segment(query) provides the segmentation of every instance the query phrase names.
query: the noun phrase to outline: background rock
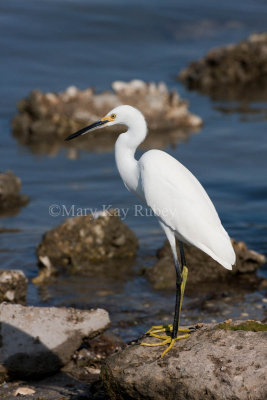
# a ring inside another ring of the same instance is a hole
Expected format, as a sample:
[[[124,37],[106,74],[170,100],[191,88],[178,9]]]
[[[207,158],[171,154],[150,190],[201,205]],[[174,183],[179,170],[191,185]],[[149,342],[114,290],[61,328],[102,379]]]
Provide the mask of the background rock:
[[[130,345],[123,350],[109,357],[102,369],[101,376],[111,399],[121,400],[125,399],[132,400],[144,399],[149,400],[197,400],[202,399],[217,400],[264,400],[267,396],[267,387],[266,378],[267,368],[266,364],[267,350],[267,326],[259,323],[252,324],[266,330],[257,332],[249,331],[250,324],[237,327],[239,320],[234,324],[236,330],[216,329],[217,325],[207,325],[191,334],[190,338],[176,342],[173,348],[163,358],[159,357],[164,347],[143,347],[138,344]],[[156,338],[145,338],[145,342],[155,342]]]
[[[0,270],[0,303],[4,301],[12,303],[16,303],[25,304],[26,302],[27,287],[28,281],[24,274],[22,270]]]
[[[238,242],[232,239],[232,243],[236,254],[236,265],[234,266],[232,271],[227,270],[203,252],[192,246],[184,245],[187,265],[189,270],[187,284],[187,290],[196,285],[196,284],[214,282],[219,283],[223,281],[228,281],[240,274],[251,274],[256,272],[259,267],[266,263],[266,257],[252,250],[248,249],[244,242]],[[166,240],[162,248],[158,250],[157,255],[159,260],[153,267],[146,270],[146,274],[148,278],[153,285],[155,289],[174,289],[176,284],[175,271],[169,243]],[[177,247],[177,251],[179,255],[179,250]]]
[[[72,308],[58,308],[24,307],[20,305],[15,305],[3,303],[0,306],[0,335],[1,339],[0,356],[0,378],[4,379],[18,377],[28,378],[51,374],[55,372],[69,361],[71,357],[80,346],[84,337],[92,337],[105,329],[109,324],[109,317],[107,312],[101,309],[86,311],[76,310]]]
[[[21,182],[19,178],[15,176],[13,172],[9,171],[4,173],[0,173],[0,216],[15,213],[17,212],[19,208],[27,204],[28,200],[28,197],[20,194]]]
[[[130,259],[135,256],[138,246],[138,240],[136,236],[120,219],[115,210],[108,210],[108,212],[101,213],[97,216],[90,215],[67,219],[64,223],[54,228],[46,233],[43,238],[37,249],[37,254],[44,271],[46,272],[41,272],[41,277],[55,272],[55,267],[67,268],[72,272],[82,271],[92,267],[96,269],[104,263],[106,269],[109,262],[115,260]]]
[[[188,103],[181,99],[176,91],[169,92],[165,84],[146,83],[139,80],[134,80],[130,82],[113,82],[112,86],[114,91],[108,91],[97,94],[90,88],[83,91],[71,86],[63,93],[43,93],[39,91],[32,92],[29,97],[20,101],[18,105],[19,112],[14,118],[12,122],[13,133],[20,143],[31,146],[33,151],[42,152],[56,152],[59,146],[66,145],[63,139],[71,133],[97,120],[118,105],[127,104],[137,107],[145,114],[151,134],[144,145],[150,147],[152,142],[158,147],[164,147],[168,144],[175,144],[178,139],[183,139],[189,137],[189,131],[193,131],[200,127],[202,123],[201,118],[188,112]],[[79,140],[67,144],[69,149],[74,147],[90,150],[110,151],[113,147],[117,135],[125,130],[124,128],[116,127],[94,134],[85,136]]]
[[[210,50],[204,58],[193,62],[186,68],[180,72],[179,79],[185,83],[191,89],[196,89],[215,98],[236,100],[263,100],[267,99],[266,91],[267,85],[267,33],[260,34],[252,34],[248,39],[236,44]]]

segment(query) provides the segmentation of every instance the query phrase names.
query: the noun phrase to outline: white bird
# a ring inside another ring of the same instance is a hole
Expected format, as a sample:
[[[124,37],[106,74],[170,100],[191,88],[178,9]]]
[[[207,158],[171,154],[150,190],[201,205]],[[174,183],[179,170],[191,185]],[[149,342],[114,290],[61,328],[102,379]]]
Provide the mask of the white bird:
[[[214,206],[205,190],[193,174],[177,160],[165,152],[158,150],[150,150],[143,154],[139,160],[135,160],[135,152],[137,148],[144,140],[147,134],[147,125],[143,114],[133,106],[123,105],[115,108],[100,120],[67,137],[65,140],[69,140],[101,127],[106,127],[118,124],[126,125],[129,130],[119,135],[115,145],[115,157],[118,170],[127,189],[131,191],[148,206],[152,209],[166,235],[171,247],[176,271],[176,301],[173,325],[153,327],[146,333],[150,336],[162,339],[163,342],[150,344],[142,342],[142,345],[154,346],[169,344],[168,348],[161,355],[166,355],[177,339],[190,337],[190,329],[179,329],[180,314],[184,290],[188,271],[186,265],[183,247],[183,242],[192,245],[206,253],[224,267],[231,270],[235,262],[235,254],[229,237],[222,225]],[[176,239],[178,239],[181,261],[180,267],[176,249]],[[183,335],[178,336],[178,332],[183,332]],[[168,337],[167,332],[172,333]],[[164,331],[166,335],[161,335]]]

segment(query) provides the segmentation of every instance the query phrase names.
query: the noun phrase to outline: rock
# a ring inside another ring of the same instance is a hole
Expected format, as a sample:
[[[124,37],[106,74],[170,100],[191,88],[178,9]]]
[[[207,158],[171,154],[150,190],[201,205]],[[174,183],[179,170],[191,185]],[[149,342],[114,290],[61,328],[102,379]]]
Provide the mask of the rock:
[[[4,301],[12,303],[16,303],[25,304],[26,302],[27,287],[28,281],[24,274],[22,270],[0,270],[0,303]]]
[[[106,270],[109,263],[112,268],[112,261],[131,259],[135,256],[138,246],[138,241],[136,236],[120,219],[115,210],[109,210],[96,216],[90,214],[85,216],[66,219],[64,223],[54,228],[46,233],[43,238],[37,249],[37,254],[43,269],[48,270],[52,273],[55,271],[55,267],[64,268],[68,268],[72,272],[76,272],[92,268],[97,269],[94,265],[104,266]]]
[[[59,308],[51,307],[47,308],[35,307],[26,307],[19,305],[15,305],[3,303],[0,306],[0,335],[1,339],[0,356],[0,379],[4,379],[17,377],[29,379],[51,374],[54,373],[67,363],[75,352],[80,346],[84,337],[93,337],[106,328],[110,322],[108,314],[105,310],[100,309],[87,311],[76,310],[72,308]]]
[[[78,350],[74,353],[70,362],[64,367],[63,371],[69,374],[73,377],[80,381],[86,381],[89,373],[89,375],[95,375],[99,376],[100,372],[100,368],[103,361],[110,355],[116,351],[120,350],[124,344],[120,338],[107,332],[92,339],[84,339],[82,344]]]
[[[114,91],[104,92],[97,94],[90,88],[82,91],[72,86],[62,93],[43,93],[39,91],[32,92],[29,97],[20,101],[18,108],[19,112],[12,121],[12,127],[14,135],[21,144],[30,146],[34,152],[57,152],[58,148],[66,144],[63,139],[71,133],[93,122],[103,116],[114,107],[123,104],[127,104],[137,107],[145,114],[151,133],[143,146],[151,148],[151,142],[158,147],[165,147],[189,136],[189,131],[196,131],[202,124],[201,118],[188,112],[188,104],[180,98],[177,92],[169,91],[164,83],[148,83],[138,80],[134,80],[130,82],[113,82],[112,86]],[[80,140],[67,145],[69,150],[72,146],[89,150],[110,151],[113,147],[116,137],[125,129],[116,127],[91,135],[86,135]]]
[[[252,274],[256,272],[259,267],[266,263],[266,257],[252,250],[248,249],[244,242],[238,242],[232,239],[232,243],[236,254],[236,265],[234,266],[232,271],[227,270],[203,252],[192,246],[185,245],[185,253],[187,264],[189,271],[186,289],[190,291],[190,289],[195,287],[196,284],[217,282],[218,283],[226,282],[241,274]],[[155,289],[173,289],[176,287],[175,272],[169,243],[165,241],[164,246],[158,250],[157,255],[159,261],[151,268],[146,270],[146,274],[148,278],[153,285]]]
[[[14,175],[12,171],[8,171],[4,173],[0,173],[0,215],[11,215],[16,213],[20,207],[26,205],[28,201],[28,197],[20,194],[21,182],[19,178]]]
[[[212,400],[248,400],[262,400],[267,398],[267,385],[266,380],[267,368],[266,364],[267,350],[267,325],[253,322],[243,323],[239,321],[231,325],[229,322],[220,326],[212,324],[205,325],[191,334],[190,338],[176,342],[173,348],[163,358],[159,357],[164,347],[144,347],[137,344],[130,345],[123,350],[110,356],[102,368],[101,376],[111,399],[121,400],[126,399],[141,400],[197,400],[201,399]],[[157,342],[156,338],[145,338],[145,342]],[[259,331],[253,332],[255,326]],[[248,330],[252,324],[252,331]]]
[[[105,359],[111,354],[121,349],[124,344],[121,338],[109,332],[110,333],[105,333],[96,337],[92,339],[85,339],[80,349],[74,354],[73,359],[76,363],[76,364],[80,366],[84,365],[91,366],[96,366],[100,367],[100,363]]]
[[[35,390],[31,388],[24,386],[20,386],[22,387],[17,388],[14,393],[14,396],[26,396],[35,394]]]
[[[210,50],[204,58],[193,62],[186,68],[180,72],[179,79],[185,83],[191,89],[196,89],[217,99],[243,100],[266,100],[267,76],[267,33],[250,35],[248,39],[236,44]]]

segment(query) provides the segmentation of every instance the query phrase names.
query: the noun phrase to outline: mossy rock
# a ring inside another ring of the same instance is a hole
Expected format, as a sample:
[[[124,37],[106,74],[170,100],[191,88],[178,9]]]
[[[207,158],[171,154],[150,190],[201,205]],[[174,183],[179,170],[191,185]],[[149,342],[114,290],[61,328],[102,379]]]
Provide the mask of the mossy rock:
[[[264,324],[256,321],[250,320],[248,320],[241,323],[235,325],[231,325],[231,323],[224,322],[219,324],[220,325],[216,326],[216,329],[220,329],[236,331],[240,330],[245,331],[259,332],[260,331],[267,331],[267,324]]]

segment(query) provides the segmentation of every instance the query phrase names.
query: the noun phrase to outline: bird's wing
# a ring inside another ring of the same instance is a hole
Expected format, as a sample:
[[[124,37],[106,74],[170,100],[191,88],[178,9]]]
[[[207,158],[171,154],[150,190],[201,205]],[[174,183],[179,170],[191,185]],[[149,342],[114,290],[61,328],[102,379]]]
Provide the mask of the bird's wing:
[[[225,267],[231,269],[235,261],[235,254],[233,250],[229,236],[223,227],[214,206],[205,190],[191,172],[175,159],[163,151],[155,150],[151,150],[144,154],[139,161],[140,171],[140,179],[145,199],[147,203],[162,222],[172,229],[180,239],[199,248],[208,254]]]

